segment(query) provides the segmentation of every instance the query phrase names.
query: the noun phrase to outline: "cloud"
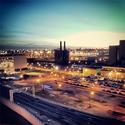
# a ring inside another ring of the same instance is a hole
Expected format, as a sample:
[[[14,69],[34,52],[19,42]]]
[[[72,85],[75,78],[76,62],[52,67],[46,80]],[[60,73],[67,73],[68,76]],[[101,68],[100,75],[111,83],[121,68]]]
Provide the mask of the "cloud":
[[[118,44],[119,40],[124,39],[125,39],[125,32],[117,32],[101,31],[90,31],[86,32],[81,32],[74,34],[61,38],[60,39],[67,41],[68,41],[68,45],[71,46],[87,47],[108,47],[109,45],[113,45]]]
[[[15,38],[11,39],[7,37],[6,38],[6,42],[0,44],[5,44],[5,43],[10,45],[14,45],[15,44],[21,46],[19,45],[30,46],[41,46],[45,45],[50,46],[57,46],[59,45],[59,41],[65,41],[67,42],[67,46],[78,47],[109,47],[111,45],[117,45],[119,44],[119,40],[124,39],[125,39],[125,32],[120,32],[98,31],[83,31],[85,32],[80,32],[73,34],[61,37],[43,37],[38,35],[38,36],[33,35],[33,36],[28,33],[29,34],[26,38],[22,37],[18,40]],[[26,34],[25,32],[24,34]]]

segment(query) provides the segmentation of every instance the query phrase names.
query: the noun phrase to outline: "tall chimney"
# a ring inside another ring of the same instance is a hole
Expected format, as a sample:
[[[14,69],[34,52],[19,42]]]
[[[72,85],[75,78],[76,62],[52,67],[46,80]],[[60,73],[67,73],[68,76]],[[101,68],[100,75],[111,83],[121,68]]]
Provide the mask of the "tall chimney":
[[[62,41],[60,41],[60,50],[62,50]]]
[[[64,40],[64,50],[66,50],[66,42]]]

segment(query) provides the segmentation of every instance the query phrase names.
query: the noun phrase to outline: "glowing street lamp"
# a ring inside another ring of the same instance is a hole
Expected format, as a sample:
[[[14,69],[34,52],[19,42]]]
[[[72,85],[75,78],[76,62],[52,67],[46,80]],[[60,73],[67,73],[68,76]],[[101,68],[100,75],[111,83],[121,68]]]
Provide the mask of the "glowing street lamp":
[[[40,79],[37,79],[36,82],[39,83],[40,81]]]
[[[89,69],[85,69],[85,72],[89,71],[87,70]]]
[[[84,81],[85,79],[83,76],[82,80]]]
[[[92,90],[89,94],[89,109],[91,106],[91,96],[92,96],[96,93],[93,91]]]
[[[62,86],[62,84],[59,84],[58,87],[61,88]]]
[[[62,86],[62,84],[60,83],[58,84],[57,85],[57,89],[59,90]]]
[[[63,75],[62,79],[66,78],[64,77]]]
[[[20,75],[21,80],[23,77],[23,75]]]
[[[94,95],[95,94],[93,90],[92,92],[91,90],[90,95]]]
[[[35,91],[36,87],[35,89],[35,84],[33,84],[32,87],[32,93],[34,97],[35,95],[36,90]],[[40,79],[37,79],[36,82],[39,83],[40,83]]]
[[[33,83],[32,90],[32,94],[35,98],[35,85]]]
[[[112,78],[113,74],[113,71],[109,72],[108,76],[110,77],[108,78]]]
[[[85,76],[88,71],[89,70],[85,68],[84,70],[83,68],[83,76]]]
[[[120,73],[118,72],[116,72],[116,80],[117,80]]]
[[[59,70],[59,67],[57,66],[55,66],[55,70]]]

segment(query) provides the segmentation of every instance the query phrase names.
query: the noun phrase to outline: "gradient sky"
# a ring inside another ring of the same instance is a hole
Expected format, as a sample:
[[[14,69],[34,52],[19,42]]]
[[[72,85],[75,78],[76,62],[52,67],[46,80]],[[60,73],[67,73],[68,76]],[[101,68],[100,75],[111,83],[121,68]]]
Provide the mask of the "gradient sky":
[[[120,39],[125,39],[125,0],[4,0],[0,2],[0,16],[1,14],[0,23],[0,45],[9,46],[42,46],[46,45],[53,46],[57,46],[60,40],[64,41],[65,40],[69,46],[90,47],[107,47],[113,44],[118,44]]]

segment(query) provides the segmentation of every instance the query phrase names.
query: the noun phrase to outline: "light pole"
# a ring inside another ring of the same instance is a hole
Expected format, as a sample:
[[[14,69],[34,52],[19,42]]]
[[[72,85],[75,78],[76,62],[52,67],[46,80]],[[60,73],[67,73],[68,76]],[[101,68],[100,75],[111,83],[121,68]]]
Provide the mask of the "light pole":
[[[32,93],[35,98],[35,85],[33,83],[32,89]]]
[[[62,86],[62,84],[59,84],[58,87],[61,88]]]
[[[116,72],[116,80],[118,80],[119,72]]]
[[[13,90],[9,90],[10,101],[13,102],[14,100],[13,95],[15,92],[19,92],[19,89],[15,89]]]
[[[93,91],[92,90],[89,94],[89,108],[91,108],[91,96],[92,96],[96,93]]]
[[[108,75],[108,76],[111,80],[113,76],[113,71],[110,71]]]
[[[33,82],[32,88],[32,92],[33,96],[35,96],[35,92],[36,92],[35,88],[35,84]],[[37,79],[36,82],[39,83],[40,83],[40,79]]]
[[[62,84],[60,83],[58,84],[57,85],[57,90],[59,90],[62,86]]]

